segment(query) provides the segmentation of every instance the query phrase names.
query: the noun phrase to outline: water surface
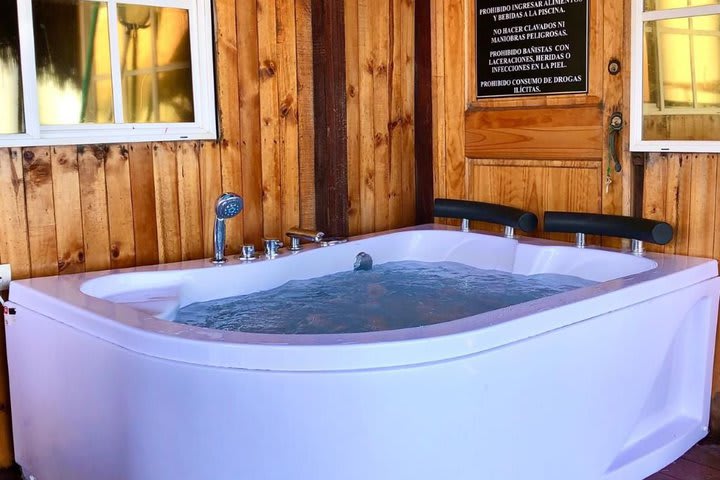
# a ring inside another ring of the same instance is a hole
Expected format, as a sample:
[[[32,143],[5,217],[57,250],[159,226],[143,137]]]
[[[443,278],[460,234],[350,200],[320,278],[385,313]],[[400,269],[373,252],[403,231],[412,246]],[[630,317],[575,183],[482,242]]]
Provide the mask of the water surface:
[[[596,283],[576,277],[556,274],[520,275],[494,270],[484,270],[453,262],[432,262],[403,261],[376,265],[371,270],[343,272],[307,280],[294,280],[271,290],[244,295],[191,304],[179,310],[175,319],[179,323],[216,329],[256,333],[301,334],[352,333],[410,328],[446,322],[567,291]]]

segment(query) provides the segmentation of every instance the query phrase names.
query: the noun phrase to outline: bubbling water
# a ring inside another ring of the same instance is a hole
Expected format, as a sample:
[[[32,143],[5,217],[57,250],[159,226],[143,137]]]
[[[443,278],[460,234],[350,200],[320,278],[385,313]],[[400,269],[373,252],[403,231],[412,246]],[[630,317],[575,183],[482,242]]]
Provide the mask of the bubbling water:
[[[215,329],[256,333],[289,334],[312,334],[351,333],[412,328],[446,322],[537,299],[597,283],[576,277],[556,274],[520,275],[494,270],[484,270],[453,262],[432,262],[403,261],[376,265],[370,270],[349,271],[306,280],[293,280],[279,287],[267,291],[191,304],[179,310],[174,321],[179,323]]]

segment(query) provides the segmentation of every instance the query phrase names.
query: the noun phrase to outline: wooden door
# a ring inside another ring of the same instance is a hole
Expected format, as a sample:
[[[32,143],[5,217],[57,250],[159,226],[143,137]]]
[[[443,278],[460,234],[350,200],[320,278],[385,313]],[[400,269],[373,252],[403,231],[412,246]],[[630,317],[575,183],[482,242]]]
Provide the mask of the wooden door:
[[[628,1],[588,0],[588,46],[587,93],[523,96],[476,99],[476,60],[475,29],[484,27],[476,24],[477,6],[475,0],[438,0],[434,6],[433,40],[434,111],[435,195],[501,203],[527,209],[536,213],[541,220],[545,210],[562,210],[620,214],[630,212],[631,167],[627,150],[627,125],[620,135],[618,149],[622,170],[619,174],[611,168],[611,185],[605,188],[608,158],[609,119],[613,112],[621,112],[626,120],[629,96],[628,70],[623,68],[629,55],[625,25],[630,6]],[[619,74],[608,73],[608,62],[619,59],[621,67]]]

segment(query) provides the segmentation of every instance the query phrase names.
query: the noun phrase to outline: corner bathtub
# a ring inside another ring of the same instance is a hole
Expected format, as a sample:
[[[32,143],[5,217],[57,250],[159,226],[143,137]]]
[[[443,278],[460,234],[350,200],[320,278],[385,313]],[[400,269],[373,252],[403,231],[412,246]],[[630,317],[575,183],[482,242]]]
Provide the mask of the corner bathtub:
[[[707,433],[712,362],[720,284],[716,261],[688,257],[630,254],[530,239],[516,240],[429,226],[352,239],[349,243],[245,263],[234,259],[219,268],[204,260],[167,265],[12,282],[10,297],[17,314],[6,317],[16,461],[37,480],[174,480],[183,479],[314,480],[425,479],[474,480],[551,479],[556,480],[641,479],[673,461]],[[548,272],[571,274],[602,282],[595,285],[447,323],[409,329],[353,334],[303,335],[246,334],[193,327],[167,321],[182,304],[273,288],[291,279],[308,278],[350,269],[359,251],[370,253],[377,264],[393,260],[451,261],[525,274]]]

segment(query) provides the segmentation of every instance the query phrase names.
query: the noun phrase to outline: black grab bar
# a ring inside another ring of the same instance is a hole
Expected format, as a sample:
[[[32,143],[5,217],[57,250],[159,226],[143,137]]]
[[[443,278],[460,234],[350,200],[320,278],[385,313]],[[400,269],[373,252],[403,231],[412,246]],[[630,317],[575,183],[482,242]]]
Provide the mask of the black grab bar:
[[[537,228],[538,218],[534,213],[503,205],[483,202],[438,198],[434,202],[434,217],[463,219],[463,230],[468,231],[470,220],[480,221],[502,225],[506,227],[506,236],[512,237],[516,228],[526,232],[532,232]]]
[[[548,211],[544,213],[544,232],[555,232],[612,236],[616,237],[633,239],[633,253],[642,253],[642,241],[662,245],[669,243],[673,236],[673,229],[668,223],[644,218],[612,215],[570,212]],[[584,237],[578,237],[578,246],[584,246]]]

